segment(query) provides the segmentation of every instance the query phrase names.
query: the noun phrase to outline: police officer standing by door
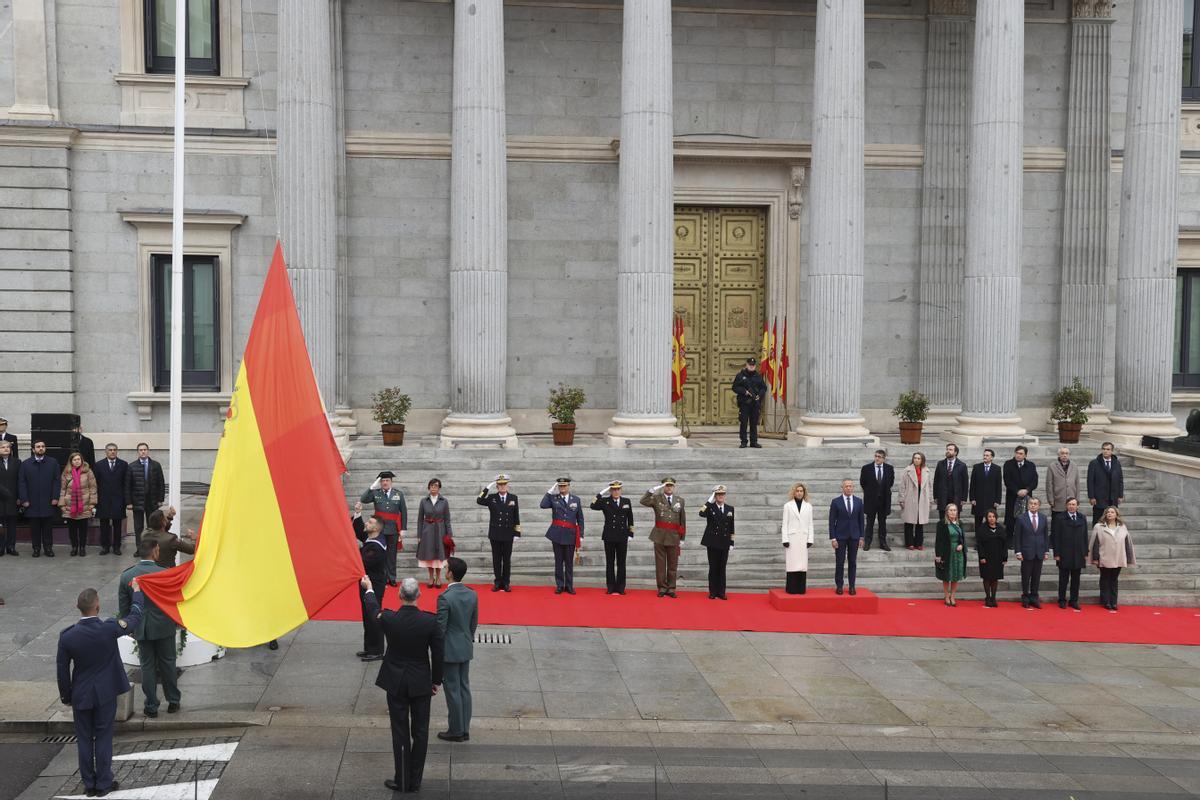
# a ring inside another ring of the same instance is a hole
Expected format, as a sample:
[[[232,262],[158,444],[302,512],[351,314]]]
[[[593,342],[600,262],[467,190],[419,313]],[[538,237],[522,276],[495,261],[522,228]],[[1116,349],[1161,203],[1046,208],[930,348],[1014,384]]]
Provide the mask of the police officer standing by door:
[[[480,505],[488,508],[490,517],[488,535],[492,556],[494,579],[492,592],[500,591],[511,592],[510,580],[512,551],[515,540],[521,536],[521,529],[518,499],[517,495],[509,492],[509,477],[501,472],[490,485],[482,488],[476,502]]]
[[[372,504],[374,508],[373,516],[380,522],[382,529],[381,535],[387,547],[387,581],[389,586],[397,586],[396,563],[397,551],[402,545],[402,534],[405,529],[406,505],[403,492],[393,486],[394,473],[390,471],[383,471],[378,474],[377,481],[361,495],[360,502],[364,504]]]
[[[622,482],[615,480],[610,482],[606,490],[597,494],[589,508],[603,512],[605,519],[602,536],[606,558],[606,578],[607,594],[625,594],[626,584],[626,561],[628,541],[634,537],[634,524],[631,500],[622,496]]]
[[[739,427],[740,447],[760,448],[758,441],[758,428],[762,404],[768,392],[766,382],[757,370],[757,361],[753,356],[746,360],[746,366],[735,376],[732,386],[739,409]]]

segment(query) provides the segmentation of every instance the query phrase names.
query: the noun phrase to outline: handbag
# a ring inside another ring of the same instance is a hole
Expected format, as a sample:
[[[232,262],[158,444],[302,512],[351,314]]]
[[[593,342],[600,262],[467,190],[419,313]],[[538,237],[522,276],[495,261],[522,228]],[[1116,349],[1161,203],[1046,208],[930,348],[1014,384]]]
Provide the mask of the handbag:
[[[454,554],[456,547],[453,537],[449,533],[443,535],[443,543],[446,556],[449,557]]]

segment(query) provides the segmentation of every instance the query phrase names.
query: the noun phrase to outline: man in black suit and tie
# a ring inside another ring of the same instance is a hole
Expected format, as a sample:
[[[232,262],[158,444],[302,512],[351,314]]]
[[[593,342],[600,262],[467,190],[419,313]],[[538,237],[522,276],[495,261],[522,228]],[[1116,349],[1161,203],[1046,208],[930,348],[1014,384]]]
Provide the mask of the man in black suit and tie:
[[[1010,546],[1012,545],[1017,518],[1023,514],[1018,504],[1027,504],[1038,485],[1038,477],[1036,465],[1027,458],[1027,448],[1020,445],[1015,448],[1013,458],[1005,462],[1003,469],[1003,476],[1005,487],[1006,508],[1005,525]]]
[[[971,500],[976,532],[982,527],[984,518],[989,510],[998,511],[1003,495],[1003,486],[1001,468],[994,464],[994,450],[984,449],[982,463],[975,465],[972,470],[969,489],[969,499]]]
[[[945,458],[938,463],[934,475],[933,495],[940,519],[944,519],[946,506],[953,503],[961,509],[969,494],[969,482],[967,466],[959,458],[959,449],[955,443],[946,445]]]
[[[10,443],[11,447],[11,457],[19,460],[19,450],[17,437],[14,434],[7,432],[8,422],[6,418],[0,417],[0,441],[4,441]]]
[[[12,442],[0,440],[0,525],[3,525],[3,533],[0,537],[0,556],[7,555],[16,556],[16,529],[18,521],[19,487],[19,478],[20,464],[12,451]]]
[[[394,763],[394,778],[385,780],[385,786],[393,791],[414,792],[420,789],[426,756],[431,700],[442,684],[444,655],[443,634],[435,616],[416,607],[421,585],[413,578],[405,578],[400,585],[401,608],[397,611],[381,611],[368,577],[364,576],[360,582],[368,612],[377,617],[386,637],[387,649],[375,684],[386,691],[392,735]]]
[[[1113,443],[1104,441],[1100,454],[1089,464],[1087,474],[1087,494],[1093,509],[1092,522],[1093,527],[1102,520],[1108,506],[1118,506],[1123,501],[1124,490],[1123,471],[1119,459],[1115,456]]]
[[[831,502],[829,517],[829,535],[836,559],[835,578],[836,593],[840,596],[843,592],[843,577],[846,563],[848,560],[848,571],[849,593],[855,595],[857,551],[862,547],[865,533],[865,520],[862,500],[852,495],[854,482],[847,478],[841,483],[842,493]]]
[[[128,463],[118,457],[117,444],[109,443],[105,447],[105,457],[93,469],[98,491],[98,503],[95,514],[99,520],[101,555],[112,553],[120,555],[128,501],[125,492]]]
[[[80,775],[88,796],[104,796],[118,788],[111,769],[113,729],[118,696],[131,689],[118,649],[117,641],[120,637],[131,634],[141,621],[145,599],[135,578],[129,586],[133,593],[131,609],[124,619],[101,621],[99,596],[95,589],[87,588],[78,596],[77,605],[82,619],[60,633],[57,655],[57,682],[62,703],[72,706],[77,740]]]
[[[886,520],[890,513],[891,503],[891,493],[894,483],[894,468],[886,462],[886,450],[875,450],[873,463],[866,464],[861,468],[860,477],[866,520],[864,551],[870,550],[876,519],[878,519],[878,539],[880,548],[885,551],[891,551],[887,541]]]
[[[1021,565],[1022,595],[1022,607],[1040,609],[1040,581],[1044,562],[1049,552],[1050,546],[1049,527],[1047,519],[1040,512],[1040,502],[1038,498],[1031,497],[1028,504],[1028,511],[1020,516],[1015,522],[1015,536],[1013,549]]]
[[[514,543],[521,535],[521,529],[518,496],[509,492],[509,477],[501,472],[489,486],[483,487],[476,501],[479,505],[487,507],[489,511],[488,541],[491,547],[494,579],[492,592],[502,591],[510,592],[511,559]]]

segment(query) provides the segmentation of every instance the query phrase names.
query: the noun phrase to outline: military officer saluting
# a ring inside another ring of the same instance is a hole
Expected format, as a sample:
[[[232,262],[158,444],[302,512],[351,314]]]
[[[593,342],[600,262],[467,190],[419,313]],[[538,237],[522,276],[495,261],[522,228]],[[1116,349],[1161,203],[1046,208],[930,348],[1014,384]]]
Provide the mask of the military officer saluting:
[[[545,537],[552,542],[555,560],[555,570],[556,594],[566,593],[574,595],[573,570],[576,548],[581,545],[584,528],[584,518],[580,498],[570,493],[570,477],[560,477],[542,499],[539,507],[552,510],[552,520]]]
[[[655,515],[655,523],[649,538],[654,544],[657,589],[659,597],[668,596],[675,599],[678,562],[681,546],[686,534],[684,500],[675,494],[675,480],[667,476],[661,484],[646,491],[640,501],[641,505],[652,508]]]
[[[378,474],[377,479],[360,497],[360,503],[373,505],[373,515],[380,523],[382,530],[380,536],[385,542],[387,550],[386,569],[388,586],[396,586],[396,559],[398,549],[402,547],[402,538],[407,515],[404,493],[393,486],[394,473],[390,471],[383,471]]]
[[[488,532],[488,537],[491,548],[494,577],[493,592],[501,591],[510,592],[511,557],[515,539],[521,537],[521,529],[518,499],[517,495],[509,492],[509,477],[501,472],[489,485],[482,488],[476,502],[480,505],[488,508],[490,517]]]
[[[727,491],[725,485],[717,485],[709,499],[698,514],[706,520],[706,526],[701,543],[707,550],[709,569],[708,575],[709,599],[717,599],[726,600],[726,567],[730,549],[734,547],[735,524],[734,507],[726,503]]]
[[[604,544],[606,560],[606,576],[607,594],[625,594],[626,582],[626,560],[628,541],[634,537],[634,524],[631,500],[622,496],[622,483],[615,480],[609,483],[606,490],[597,494],[595,499],[590,505],[591,509],[603,512],[605,520],[602,536]]]

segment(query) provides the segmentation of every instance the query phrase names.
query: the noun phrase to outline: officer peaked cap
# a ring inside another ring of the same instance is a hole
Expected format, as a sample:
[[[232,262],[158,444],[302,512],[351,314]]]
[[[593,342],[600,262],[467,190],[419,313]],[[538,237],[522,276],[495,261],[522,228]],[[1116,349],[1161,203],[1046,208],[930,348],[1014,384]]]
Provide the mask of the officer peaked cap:
[[[395,474],[391,471],[384,470],[380,472],[376,478],[383,479],[385,478],[390,479],[395,479]]]
[[[570,477],[560,477],[556,481],[557,485],[568,485],[572,482]]]
[[[509,483],[509,479],[507,475],[502,473],[495,476],[494,482],[498,484],[505,484]]]
[[[723,494],[727,493],[726,486],[722,484],[718,484],[720,485],[715,486],[713,492],[715,494]]]
[[[622,484],[619,480],[615,480],[609,483],[609,489],[613,488],[618,489],[622,488]]]
[[[667,477],[662,480],[662,485],[669,485],[673,486],[677,484],[673,477]]]

